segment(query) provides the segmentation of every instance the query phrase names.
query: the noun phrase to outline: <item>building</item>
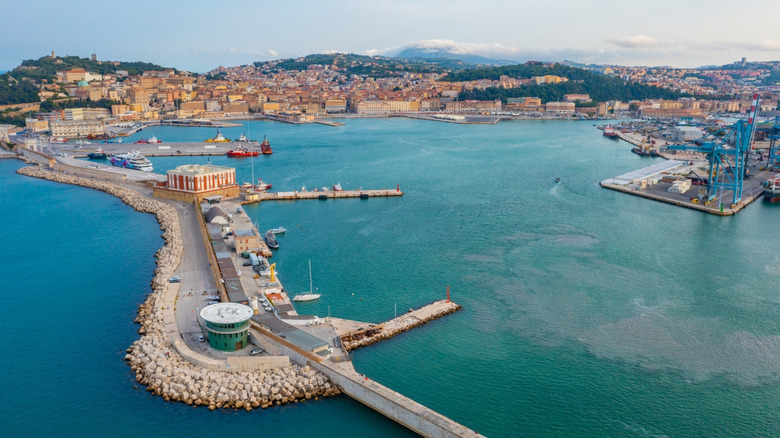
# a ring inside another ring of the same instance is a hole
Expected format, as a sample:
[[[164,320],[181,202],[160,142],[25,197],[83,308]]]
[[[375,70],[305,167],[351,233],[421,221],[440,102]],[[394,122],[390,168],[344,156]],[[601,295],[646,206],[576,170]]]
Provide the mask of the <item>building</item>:
[[[259,237],[254,229],[248,229],[234,230],[235,249],[236,248],[237,253],[246,252],[251,250],[255,250],[259,248]]]
[[[575,111],[575,102],[548,102],[545,106],[545,111],[549,113],[566,114],[573,114]]]
[[[402,112],[418,112],[420,109],[420,103],[416,101],[386,100],[376,100],[372,101],[361,101],[356,103],[354,109],[357,114],[384,114]]]
[[[235,180],[235,168],[208,164],[204,165],[188,164],[167,171],[167,180],[157,184],[154,188],[154,196],[162,198],[191,202],[211,196],[220,195],[226,198],[235,198],[239,196],[239,188]]]
[[[37,118],[25,118],[25,129],[29,130],[32,132],[43,132],[49,130],[49,120],[41,120]]]
[[[205,327],[208,333],[208,341],[210,346],[215,349],[223,351],[237,351],[246,347],[248,342],[248,334],[250,326],[250,319],[253,315],[253,310],[248,306],[236,303],[219,303],[206,306],[199,314],[205,323]]]
[[[103,122],[98,120],[65,120],[61,121],[52,121],[49,123],[52,137],[77,138],[86,137],[90,135],[96,136],[105,134],[105,126]]]

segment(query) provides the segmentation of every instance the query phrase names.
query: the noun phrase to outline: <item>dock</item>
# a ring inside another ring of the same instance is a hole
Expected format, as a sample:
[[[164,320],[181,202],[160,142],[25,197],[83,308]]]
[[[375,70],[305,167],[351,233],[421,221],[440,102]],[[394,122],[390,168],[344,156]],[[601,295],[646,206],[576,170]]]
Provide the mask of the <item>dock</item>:
[[[761,182],[771,177],[775,173],[751,168],[751,177],[744,181],[742,199],[736,203],[730,203],[734,193],[730,190],[723,190],[720,194],[721,202],[716,198],[710,201],[705,198],[706,186],[694,185],[681,193],[668,191],[674,180],[686,179],[693,172],[706,178],[708,165],[706,160],[683,161],[679,160],[667,160],[653,165],[604,180],[599,183],[601,187],[677,206],[720,216],[727,216],[735,214],[763,195],[763,189]]]
[[[362,190],[326,191],[313,191],[301,192],[297,191],[289,192],[256,192],[256,198],[243,200],[241,203],[243,205],[272,200],[322,200],[348,198],[356,198],[365,199],[375,197],[387,197],[404,196],[404,192],[400,191],[400,188],[394,189]]]

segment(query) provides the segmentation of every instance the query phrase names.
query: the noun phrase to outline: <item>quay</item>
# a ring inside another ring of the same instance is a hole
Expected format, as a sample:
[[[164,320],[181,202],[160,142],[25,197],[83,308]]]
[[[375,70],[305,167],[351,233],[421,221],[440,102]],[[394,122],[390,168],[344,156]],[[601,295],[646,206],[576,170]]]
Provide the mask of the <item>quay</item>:
[[[365,199],[375,197],[387,197],[404,196],[404,192],[400,191],[400,188],[394,189],[365,190],[321,191],[313,191],[301,192],[297,191],[291,192],[278,192],[274,193],[268,192],[257,192],[254,196],[250,195],[248,199],[243,200],[241,204],[250,204],[264,201],[275,200],[323,200],[345,198],[356,198]]]
[[[599,183],[601,187],[677,206],[720,216],[734,215],[751,203],[762,196],[763,192],[762,182],[775,174],[751,167],[751,178],[744,180],[741,202],[730,203],[733,192],[729,190],[722,190],[719,195],[723,202],[716,198],[711,201],[706,200],[706,186],[698,185],[689,185],[681,191],[675,191],[672,187],[675,181],[687,180],[691,175],[707,176],[708,161],[696,159],[691,161],[675,160],[665,161],[615,177],[604,180]]]

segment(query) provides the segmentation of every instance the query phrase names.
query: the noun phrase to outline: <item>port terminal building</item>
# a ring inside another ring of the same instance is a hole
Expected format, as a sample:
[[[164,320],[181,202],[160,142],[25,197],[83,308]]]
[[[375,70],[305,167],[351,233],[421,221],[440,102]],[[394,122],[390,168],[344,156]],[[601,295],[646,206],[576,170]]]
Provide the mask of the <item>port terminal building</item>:
[[[208,164],[204,165],[192,164],[186,164],[167,171],[166,181],[158,182],[153,189],[155,197],[188,202],[197,202],[208,197],[221,196],[225,198],[238,198],[239,190],[235,177],[235,168]]]

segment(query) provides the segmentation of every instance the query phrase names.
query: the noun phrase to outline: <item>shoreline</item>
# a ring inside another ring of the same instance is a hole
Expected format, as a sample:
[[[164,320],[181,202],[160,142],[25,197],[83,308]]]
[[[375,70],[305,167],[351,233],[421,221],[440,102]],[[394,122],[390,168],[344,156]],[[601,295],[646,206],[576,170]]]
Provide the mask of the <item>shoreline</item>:
[[[309,367],[292,366],[265,371],[238,371],[211,370],[194,364],[185,359],[178,350],[187,346],[173,345],[167,340],[165,325],[165,311],[173,313],[173,308],[165,306],[166,293],[168,286],[167,278],[173,273],[181,260],[182,246],[177,214],[172,207],[130,188],[107,182],[94,180],[50,171],[37,166],[26,166],[17,170],[17,174],[99,190],[114,196],[138,212],[154,214],[160,226],[164,243],[155,255],[157,264],[152,281],[152,291],[138,308],[137,315],[134,321],[141,326],[137,332],[142,336],[126,349],[125,360],[135,375],[136,381],[167,401],[178,401],[195,406],[206,406],[210,409],[227,408],[251,410],[259,407],[263,408],[325,396],[337,395],[341,392],[324,374]],[[175,287],[174,294],[179,292]]]

